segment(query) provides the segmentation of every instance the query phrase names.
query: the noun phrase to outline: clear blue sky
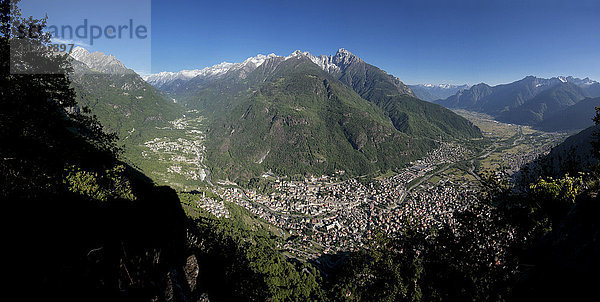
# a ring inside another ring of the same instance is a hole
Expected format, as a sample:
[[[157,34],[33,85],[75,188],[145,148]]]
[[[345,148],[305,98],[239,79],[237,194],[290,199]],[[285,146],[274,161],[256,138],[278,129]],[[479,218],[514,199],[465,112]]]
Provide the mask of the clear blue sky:
[[[366,61],[387,71],[407,83],[473,83],[485,82],[491,84],[511,82],[529,75],[548,77],[559,75],[570,75],[600,80],[600,0],[566,1],[373,1],[225,1],[153,0],[151,17],[151,72],[201,68],[225,61],[238,62],[257,53],[287,55],[297,49],[308,51],[315,55],[332,54],[339,48],[346,48]],[[136,61],[137,48],[106,44],[104,49],[94,49],[114,54],[127,65],[143,73],[150,69]],[[122,0],[116,2],[117,7],[122,7],[124,3],[134,3],[146,7],[150,1]],[[43,1],[53,5],[47,9],[50,16],[57,11],[57,2],[67,2],[75,0]],[[101,16],[94,9],[83,14],[92,18]],[[124,11],[131,12],[135,4]],[[58,12],[65,11],[58,5]]]

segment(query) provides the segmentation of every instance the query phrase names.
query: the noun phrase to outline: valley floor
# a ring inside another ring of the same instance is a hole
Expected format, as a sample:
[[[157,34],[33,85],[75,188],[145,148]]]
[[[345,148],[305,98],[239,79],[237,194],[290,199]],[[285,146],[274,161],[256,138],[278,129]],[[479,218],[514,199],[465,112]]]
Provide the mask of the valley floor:
[[[480,114],[460,110],[461,115],[469,119],[483,131],[488,142],[485,148],[473,151],[469,143],[449,142],[440,142],[440,147],[402,170],[391,172],[376,178],[362,177],[345,180],[339,174],[294,181],[267,173],[262,177],[271,184],[273,190],[266,194],[221,181],[216,185],[206,185],[207,176],[204,158],[202,119],[191,111],[189,117],[174,121],[169,129],[157,129],[156,137],[145,142],[142,153],[143,160],[155,167],[151,174],[160,182],[174,187],[182,192],[196,190],[197,194],[189,195],[187,209],[202,210],[224,219],[229,219],[231,206],[236,205],[243,208],[246,215],[267,225],[278,238],[278,247],[287,256],[303,260],[316,259],[326,254],[358,250],[377,233],[389,235],[399,232],[408,227],[425,232],[445,224],[454,224],[453,212],[466,210],[475,204],[482,173],[502,170],[509,175],[517,172],[520,166],[547,152],[566,137],[566,133],[546,133],[522,126],[500,123]],[[169,131],[170,136],[164,135],[163,131]]]

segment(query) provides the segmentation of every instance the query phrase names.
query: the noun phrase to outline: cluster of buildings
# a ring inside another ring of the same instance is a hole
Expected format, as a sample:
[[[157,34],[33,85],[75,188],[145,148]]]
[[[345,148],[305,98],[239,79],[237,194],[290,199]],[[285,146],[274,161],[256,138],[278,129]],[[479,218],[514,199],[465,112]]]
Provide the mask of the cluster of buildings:
[[[219,218],[223,217],[225,218],[229,218],[230,214],[223,201],[224,200],[218,200],[214,198],[210,198],[203,196],[196,201],[196,206],[202,209]]]
[[[401,230],[407,227],[421,231],[426,231],[433,228],[438,228],[444,225],[451,225],[455,223],[453,215],[457,212],[465,211],[473,205],[476,200],[477,187],[464,183],[460,184],[454,183],[450,180],[442,180],[435,185],[427,183],[418,190],[409,192],[407,197],[401,202],[395,205],[393,209],[384,211],[373,217],[377,218],[374,221],[377,227],[386,234],[392,234]]]
[[[526,152],[518,153],[520,152],[505,152],[502,157],[501,161],[508,174],[511,175],[519,171],[522,166],[536,159],[541,155],[547,154],[551,151],[552,145],[546,144],[547,145],[542,145]]]
[[[240,205],[258,217],[290,233],[291,237],[280,247],[288,252],[302,258],[315,258],[324,253],[332,253],[340,251],[350,251],[360,248],[377,232],[391,234],[401,231],[407,227],[414,227],[425,230],[451,222],[453,212],[465,209],[474,195],[475,187],[466,188],[448,181],[441,181],[434,185],[419,186],[419,190],[408,191],[407,186],[410,182],[436,169],[439,165],[459,161],[471,155],[468,150],[461,146],[443,143],[441,147],[429,153],[427,157],[414,163],[393,176],[365,183],[355,179],[341,181],[325,176],[297,181],[283,181],[277,180],[274,186],[275,192],[268,195],[259,194],[253,191],[236,188],[224,188],[220,195],[224,200]]]
[[[162,137],[158,137],[144,143],[149,150],[141,153],[145,159],[161,161],[170,164],[167,168],[166,174],[175,174],[183,176],[186,180],[198,180],[202,181],[206,179],[207,175],[204,163],[206,150],[204,144],[205,136],[200,130],[195,130],[196,126],[195,123],[201,123],[198,119],[180,119],[169,122],[174,126],[170,127],[160,128],[157,130],[177,132],[178,135],[174,135]],[[179,137],[174,140],[173,137]]]

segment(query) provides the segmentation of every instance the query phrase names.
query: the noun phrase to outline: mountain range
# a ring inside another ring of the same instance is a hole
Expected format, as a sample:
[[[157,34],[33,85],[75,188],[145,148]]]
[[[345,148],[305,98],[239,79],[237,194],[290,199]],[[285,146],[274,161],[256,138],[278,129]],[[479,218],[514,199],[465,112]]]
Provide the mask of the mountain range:
[[[307,52],[297,51],[285,57],[272,54],[252,57],[240,63],[223,63],[200,70],[187,70],[175,73],[163,72],[142,78],[114,61],[114,57],[104,56],[105,62],[98,62],[102,56],[77,49],[74,57],[89,69],[110,73],[101,80],[89,70],[76,72],[75,81],[84,93],[93,94],[94,104],[88,104],[103,122],[127,137],[136,131],[143,136],[144,129],[149,129],[176,117],[184,110],[199,110],[206,118],[206,158],[211,174],[224,179],[245,179],[270,171],[283,175],[333,173],[341,170],[357,175],[398,168],[423,155],[436,146],[440,138],[447,140],[468,139],[481,137],[481,131],[470,122],[442,106],[418,99],[411,89],[397,78],[366,62],[343,48],[330,56],[314,56]],[[123,104],[116,104],[112,97],[118,96],[123,100]],[[132,110],[124,104],[129,104],[140,110]],[[106,93],[115,90],[115,94]]]
[[[307,52],[296,51],[288,56],[260,55],[240,63],[228,65],[230,69],[217,75],[201,74],[167,92],[187,107],[200,110],[208,119],[207,160],[213,164],[212,174],[230,177],[245,176],[261,171],[276,171],[283,175],[301,173],[332,173],[338,170],[350,171],[354,174],[363,174],[398,167],[424,154],[435,145],[434,141],[442,137],[449,139],[464,139],[482,136],[479,129],[466,120],[441,106],[418,99],[409,87],[397,78],[366,62],[343,48],[331,56],[314,56]],[[149,76],[150,83],[158,84]],[[204,71],[218,68],[214,66]]]
[[[537,128],[547,131],[558,129],[569,131],[573,130],[584,129],[590,125],[593,117],[594,117],[595,107],[600,105],[600,98],[587,98],[582,100],[571,106],[565,108],[551,115],[536,125]]]
[[[462,90],[469,89],[471,86],[467,84],[460,85],[444,84],[436,84],[438,85],[430,84],[420,84],[416,85],[408,85],[417,97],[423,100],[432,102],[441,99],[445,99],[453,95]]]
[[[226,62],[199,70],[185,70],[178,72],[163,72],[142,78],[114,57],[77,48],[72,53],[74,70],[73,82],[81,103],[89,107],[109,130],[117,133],[131,152],[139,152],[138,147],[152,130],[180,117],[185,110],[199,110],[206,118],[206,157],[211,174],[224,179],[249,178],[270,170],[281,175],[333,173],[342,169],[356,175],[397,168],[431,150],[439,139],[457,140],[481,137],[479,129],[466,120],[440,105],[421,100],[418,96],[430,99],[456,92],[445,99],[434,101],[444,106],[487,113],[504,122],[529,125],[548,131],[568,131],[590,127],[594,107],[600,103],[592,97],[600,95],[600,83],[587,78],[559,77],[546,79],[530,76],[510,84],[491,86],[483,83],[475,85],[406,85],[401,80],[366,62],[345,49],[341,49],[331,56],[315,56],[307,52],[297,51],[285,57],[273,54],[256,56],[239,63]]]
[[[571,110],[566,109],[585,99],[600,96],[600,83],[587,78],[583,79],[568,77],[556,77],[547,79],[528,76],[521,80],[512,83],[494,86],[490,86],[484,83],[475,85],[469,89],[460,91],[444,100],[437,100],[436,102],[448,108],[456,108],[485,113],[491,115],[500,121],[524,125],[530,125],[552,131],[572,130],[572,124],[561,123],[555,115],[562,111],[575,116],[569,116],[574,120],[585,120],[585,123],[577,123],[578,130],[592,125],[592,121],[587,116],[593,114],[593,107],[588,114],[575,109]],[[584,115],[578,115],[579,111]]]
[[[230,71],[238,71],[242,70],[249,71],[254,69],[263,63],[267,59],[275,56],[274,54],[266,55],[267,56],[259,54],[255,57],[251,57],[240,63],[235,63],[223,62],[219,64],[199,70],[184,70],[177,72],[162,72],[143,77],[146,81],[162,91],[169,92],[174,92],[179,91],[180,86],[194,79],[197,81],[206,81],[217,80]]]
[[[379,106],[390,118],[398,130],[408,133],[419,134],[430,137],[438,137],[444,135],[463,137],[478,135],[477,130],[464,134],[458,128],[471,126],[465,120],[438,106],[418,99],[412,90],[397,78],[372,65],[368,64],[345,49],[341,49],[333,56],[314,56],[307,52],[297,51],[286,57],[282,57],[271,54],[267,56],[261,55],[248,59],[241,63],[223,63],[196,72],[196,77],[185,80],[186,71],[175,73],[159,73],[146,78],[148,82],[162,89],[174,98],[180,100],[186,105],[214,114],[231,106],[235,99],[248,97],[255,88],[269,81],[269,73],[278,68],[278,62],[292,59],[305,58],[335,79],[340,81],[366,100]],[[439,124],[438,114],[427,114],[432,112],[449,116],[447,125]]]

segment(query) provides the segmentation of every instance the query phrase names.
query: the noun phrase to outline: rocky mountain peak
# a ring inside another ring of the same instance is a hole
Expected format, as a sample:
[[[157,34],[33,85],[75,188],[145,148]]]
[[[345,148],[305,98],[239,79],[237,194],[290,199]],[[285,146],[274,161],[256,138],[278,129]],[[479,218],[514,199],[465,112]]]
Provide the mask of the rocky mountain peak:
[[[340,48],[333,57],[332,59],[333,63],[339,66],[344,67],[345,67],[353,63],[360,62],[362,62],[362,60],[347,50],[343,48]]]
[[[70,54],[72,58],[84,64],[89,68],[95,71],[102,72],[100,73],[115,74],[131,73],[134,72],[126,68],[126,66],[113,55],[107,55],[101,52],[90,52],[84,48],[80,47],[76,47]]]

